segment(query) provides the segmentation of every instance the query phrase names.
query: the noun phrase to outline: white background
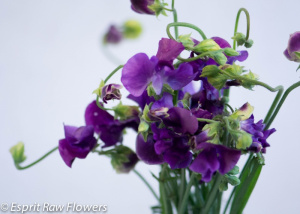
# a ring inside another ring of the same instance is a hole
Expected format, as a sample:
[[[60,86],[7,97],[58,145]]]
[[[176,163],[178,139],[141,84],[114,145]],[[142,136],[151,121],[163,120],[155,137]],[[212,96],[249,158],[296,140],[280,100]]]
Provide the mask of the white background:
[[[156,204],[154,198],[135,174],[119,175],[113,171],[107,158],[91,154],[84,160],[76,159],[71,170],[66,166],[57,152],[34,167],[24,171],[16,171],[8,149],[21,140],[25,142],[27,159],[26,164],[35,160],[58,144],[58,140],[64,137],[63,123],[78,126],[84,125],[84,112],[87,104],[95,98],[91,93],[98,85],[116,66],[107,59],[100,48],[101,36],[111,23],[122,24],[127,18],[134,18],[143,22],[144,30],[142,37],[135,41],[127,41],[109,49],[124,62],[137,52],[144,52],[150,55],[156,54],[158,41],[162,37],[166,37],[165,26],[172,21],[172,14],[167,17],[160,16],[157,20],[154,16],[140,15],[131,11],[129,0],[115,1],[91,0],[87,1],[69,0],[46,0],[42,1],[32,0],[15,1],[9,0],[0,0],[0,170],[0,202],[26,204],[30,204],[48,202],[52,204],[65,204],[70,201],[80,204],[108,204],[108,213],[115,214],[125,213],[142,214],[150,213],[149,207]],[[250,36],[254,41],[254,46],[249,51],[249,59],[241,65],[260,75],[260,80],[275,86],[282,84],[285,88],[299,80],[300,73],[295,71],[298,65],[285,59],[282,53],[286,47],[290,33],[300,30],[298,18],[300,2],[295,0],[276,1],[240,0],[217,1],[177,0],[176,4],[179,20],[192,23],[201,27],[208,37],[219,36],[231,42],[236,14],[240,7],[248,8],[251,16],[251,29]],[[291,93],[272,126],[278,130],[269,140],[271,146],[266,155],[266,164],[252,196],[244,213],[264,214],[269,213],[299,213],[300,208],[299,197],[300,186],[299,125],[300,116],[299,109],[299,89]],[[231,103],[233,107],[239,107],[248,101],[256,107],[254,112],[256,120],[264,118],[275,94],[257,86],[252,92],[239,88],[232,90]],[[137,167],[157,189],[156,183],[149,172],[158,172],[158,167],[138,163]],[[134,148],[135,135],[130,130],[123,143]],[[245,19],[242,13],[239,31],[245,32]],[[114,77],[112,82],[118,82],[120,74]],[[199,38],[196,32],[192,32],[194,37]],[[191,32],[180,29],[180,32]]]

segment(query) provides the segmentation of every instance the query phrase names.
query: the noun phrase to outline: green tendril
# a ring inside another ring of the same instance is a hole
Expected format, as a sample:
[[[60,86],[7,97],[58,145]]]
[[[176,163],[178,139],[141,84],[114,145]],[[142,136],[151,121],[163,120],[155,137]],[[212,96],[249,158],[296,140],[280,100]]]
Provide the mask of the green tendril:
[[[246,16],[247,21],[247,25],[246,40],[250,39],[249,38],[250,30],[250,16],[248,11],[246,11],[248,10],[244,8],[240,8],[237,14],[235,25],[234,32],[234,37],[237,32],[239,21],[240,16],[241,12],[244,12]],[[233,45],[233,49],[236,50],[236,41],[234,38]]]
[[[201,29],[196,26],[195,25],[183,22],[173,22],[175,23],[171,23],[167,25],[167,33],[170,39],[177,40],[171,35],[170,30],[171,27],[175,27],[177,26],[190,28],[195,30],[200,34],[203,39],[203,40],[207,39],[206,35],[204,33]]]

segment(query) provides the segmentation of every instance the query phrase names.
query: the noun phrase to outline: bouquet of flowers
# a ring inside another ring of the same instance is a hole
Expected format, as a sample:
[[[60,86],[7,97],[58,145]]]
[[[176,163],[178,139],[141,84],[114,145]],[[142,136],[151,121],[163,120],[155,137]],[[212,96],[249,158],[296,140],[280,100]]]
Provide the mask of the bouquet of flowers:
[[[173,14],[174,22],[167,25],[166,29],[168,37],[160,39],[156,53],[138,53],[131,57],[124,65],[120,65],[101,81],[99,87],[94,90],[96,99],[87,106],[84,116],[86,124],[80,127],[64,125],[65,137],[59,141],[58,146],[36,161],[26,166],[21,166],[25,160],[24,143],[19,143],[10,149],[17,170],[26,169],[36,164],[57,149],[66,165],[71,168],[76,158],[83,159],[90,153],[106,156],[111,159],[112,167],[119,173],[128,173],[132,171],[141,178],[157,200],[157,204],[152,207],[153,213],[172,214],[201,213],[228,213],[235,214],[242,213],[252,193],[264,164],[264,155],[269,146],[268,137],[276,131],[271,126],[285,100],[291,91],[300,86],[300,82],[295,83],[285,91],[282,86],[273,87],[257,79],[258,75],[245,69],[242,64],[248,57],[248,49],[254,44],[250,37],[250,15],[244,7],[238,11],[232,45],[221,37],[207,38],[204,32],[196,25],[178,21],[174,0],[171,3],[171,8],[162,0],[131,0],[131,8],[138,13],[152,15],[165,15],[169,12]],[[242,103],[236,109],[230,105],[229,95],[231,87],[242,87],[249,90],[259,86],[277,94],[264,119],[256,119],[253,114],[254,107],[249,103]],[[124,38],[135,38],[141,33],[141,27],[138,22],[130,20],[121,27],[111,26],[104,38],[104,44],[118,43]],[[139,161],[152,165],[159,165],[161,169],[158,175],[152,174],[159,184],[159,190],[155,190],[135,168]],[[300,31],[290,35],[287,48],[284,53],[288,60],[300,62]],[[105,105],[113,100],[121,100],[122,95],[120,91],[124,87],[130,94],[127,98],[134,101],[137,105],[123,105],[121,101],[111,109]],[[128,128],[135,130],[137,134],[135,151],[128,147],[123,140],[123,136]],[[245,34],[238,32],[239,16],[245,12],[247,23],[247,30]],[[198,32],[202,39],[198,40],[187,34],[178,33],[181,26]],[[223,204],[222,193],[227,190],[229,185],[234,186],[228,200]],[[118,71],[122,72],[120,83],[111,83],[110,78]],[[242,155],[249,157],[241,171],[237,164]],[[170,31],[174,27],[174,36]],[[189,56],[184,59],[184,54]],[[199,90],[194,86],[199,85]]]

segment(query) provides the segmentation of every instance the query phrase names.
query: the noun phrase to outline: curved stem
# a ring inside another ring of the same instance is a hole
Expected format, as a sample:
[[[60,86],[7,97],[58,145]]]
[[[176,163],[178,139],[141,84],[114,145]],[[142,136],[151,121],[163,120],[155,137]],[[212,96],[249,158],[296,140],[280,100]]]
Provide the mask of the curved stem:
[[[246,11],[248,10],[244,8],[240,8],[237,14],[235,25],[234,32],[234,37],[237,32],[239,21],[240,15],[242,11],[245,13],[247,21],[247,25],[246,40],[250,39],[249,38],[250,30],[250,16],[248,11]],[[233,49],[236,50],[236,40],[234,40],[233,43]]]
[[[123,64],[122,60],[118,59],[115,55],[111,53],[107,47],[106,43],[105,45],[104,43],[101,47],[105,57],[113,63],[117,65],[122,64]]]
[[[38,163],[44,159],[58,149],[58,147],[55,147],[55,148],[51,150],[43,156],[34,162],[28,165],[23,167],[18,164],[15,163],[16,168],[19,170],[23,170],[31,167]]]
[[[96,99],[96,103],[99,108],[106,111],[109,110],[115,111],[113,110],[115,109],[106,108],[101,105],[99,101],[99,96],[97,95]]]
[[[160,201],[158,196],[155,192],[154,190],[144,177],[135,169],[133,169],[133,171],[146,185],[152,193],[154,196],[158,201],[160,204]]]
[[[281,88],[278,92],[268,112],[264,120],[264,124],[267,124],[271,116],[274,111],[274,110],[278,103],[283,93],[284,89],[285,88]]]
[[[172,7],[173,17],[174,23],[177,23],[178,21],[177,12],[175,8],[175,0],[172,0]],[[176,25],[174,28],[175,37],[177,40],[178,36],[178,28]]]
[[[124,65],[120,65],[110,73],[104,81],[104,83],[107,83],[108,80],[120,69],[124,67]]]
[[[177,59],[183,62],[190,62],[203,58],[203,57],[208,55],[208,53],[206,52],[203,53],[195,57],[185,59],[181,57],[178,56]]]
[[[275,110],[271,117],[267,123],[265,129],[268,129],[277,115],[279,111],[285,100],[289,94],[289,93],[295,89],[300,86],[300,81],[295,83],[287,89],[282,97]]]
[[[190,180],[186,188],[182,201],[180,205],[179,211],[178,214],[183,214],[185,213],[187,201],[190,193],[190,190],[194,182],[194,180],[196,175],[197,174],[193,172],[191,175]]]
[[[195,30],[202,36],[203,40],[207,39],[206,35],[204,33],[201,29],[194,25],[189,23],[181,22],[175,22],[177,23],[173,22],[175,23],[171,23],[167,25],[167,33],[170,39],[177,40],[171,35],[170,30],[171,27],[175,27],[178,26],[191,28]]]

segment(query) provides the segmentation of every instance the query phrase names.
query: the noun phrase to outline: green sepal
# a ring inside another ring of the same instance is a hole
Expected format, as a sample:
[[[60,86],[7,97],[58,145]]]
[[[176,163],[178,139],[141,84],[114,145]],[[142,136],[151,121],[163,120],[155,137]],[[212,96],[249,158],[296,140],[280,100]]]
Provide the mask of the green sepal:
[[[240,184],[240,182],[239,178],[233,175],[228,175],[226,174],[225,176],[228,182],[229,183],[233,186],[236,186]]]
[[[254,42],[253,41],[252,39],[249,39],[245,42],[244,46],[247,48],[251,48],[252,47]]]
[[[211,52],[211,56],[217,63],[221,65],[225,65],[227,61],[227,57],[221,52],[217,51],[218,52]]]
[[[204,77],[215,76],[219,74],[220,72],[220,68],[218,66],[214,65],[207,65],[209,66],[205,66],[202,71],[202,73],[200,77]]]
[[[237,166],[233,166],[235,167],[226,174],[231,175],[235,175],[239,174],[239,167]]]
[[[225,65],[221,67],[221,69],[227,72],[232,75],[241,75],[243,72],[243,66],[240,66],[236,64],[231,64],[233,65]]]
[[[188,50],[193,50],[194,46],[194,43],[190,36],[192,35],[190,34],[186,34],[184,35],[180,35],[177,40],[178,42],[182,43],[183,46]]]
[[[241,131],[238,131],[236,143],[236,148],[239,149],[245,150],[246,149],[251,145],[253,141],[252,139],[252,135],[244,131],[240,130]]]
[[[141,23],[135,20],[127,20],[123,25],[123,32],[122,32],[124,37],[126,38],[133,39],[138,38],[142,32],[142,27]]]
[[[207,77],[208,82],[215,87],[215,88],[219,90],[223,88],[227,80],[227,77],[224,75],[220,73],[220,68],[215,65],[207,65],[209,66],[204,67],[202,71],[202,73],[200,77]]]
[[[184,108],[189,108],[190,104],[190,100],[192,96],[188,93],[185,93],[185,94],[182,100],[181,101],[183,105]]]
[[[241,83],[241,85],[245,88],[252,90],[255,85],[250,82],[246,80],[242,80]],[[250,80],[258,80],[258,75],[257,75],[254,73],[250,71],[248,71],[250,72],[244,75],[241,76],[248,78]]]
[[[149,125],[148,123],[142,120],[139,125],[138,129],[138,133],[145,132],[147,132],[148,131],[150,126]]]
[[[146,104],[144,108],[142,118],[147,122],[152,122],[148,115],[148,113],[150,110],[149,106]]]
[[[199,53],[214,51],[220,50],[221,49],[219,45],[212,39],[208,39],[201,41],[199,44],[194,47],[193,48],[192,50]]]
[[[252,114],[254,110],[254,107],[252,106],[248,103],[245,104],[240,108],[234,112],[234,113],[229,116],[230,119],[235,120],[237,119],[242,120],[247,120]]]
[[[14,146],[9,149],[11,150],[9,150],[12,156],[15,163],[15,164],[19,164],[25,161],[26,159],[26,157],[24,153],[24,143],[22,142],[17,143],[15,146]]]
[[[220,144],[220,139],[221,127],[222,129],[220,122],[214,122],[212,123],[207,124],[203,127],[202,131],[206,131],[207,129],[207,136],[211,139],[207,141],[213,144]]]
[[[231,38],[235,40],[236,40],[238,46],[240,46],[244,45],[244,44],[246,41],[246,36],[243,34],[238,32]]]
[[[113,107],[113,109],[115,113],[115,118],[119,118],[121,120],[125,120],[131,118],[135,116],[138,116],[140,112],[138,106],[135,106],[123,105],[121,101],[117,106]]]
[[[240,54],[238,52],[231,48],[224,48],[223,50],[225,55],[230,56],[237,56]]]
[[[103,88],[105,84],[103,80],[101,80],[99,87],[92,92],[94,94],[98,95],[100,98],[102,93],[102,88]]]
[[[120,146],[117,146],[113,149],[111,151],[107,156],[111,157],[111,163],[113,167],[116,171],[117,173],[121,173],[123,172],[122,169],[124,168],[124,164],[129,162],[129,156],[133,153],[134,153],[130,148],[122,145],[118,145]]]
[[[227,191],[228,189],[228,183],[226,178],[224,177],[223,177],[219,185],[219,191],[224,192],[222,191]]]
[[[153,4],[148,6],[148,8],[154,12],[155,12],[157,18],[160,14],[161,14],[165,16],[167,16],[166,11],[163,9],[169,4],[162,2],[159,1],[161,0],[155,0]]]

